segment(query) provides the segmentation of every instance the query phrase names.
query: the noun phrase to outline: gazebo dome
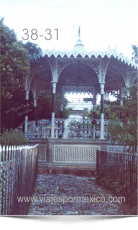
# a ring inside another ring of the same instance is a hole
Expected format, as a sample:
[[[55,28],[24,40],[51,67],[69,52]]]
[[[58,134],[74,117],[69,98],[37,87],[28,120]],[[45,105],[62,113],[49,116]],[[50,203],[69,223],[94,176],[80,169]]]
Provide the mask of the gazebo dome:
[[[83,45],[81,40],[78,40],[76,43],[76,45],[74,47],[75,50],[84,50],[84,45]]]

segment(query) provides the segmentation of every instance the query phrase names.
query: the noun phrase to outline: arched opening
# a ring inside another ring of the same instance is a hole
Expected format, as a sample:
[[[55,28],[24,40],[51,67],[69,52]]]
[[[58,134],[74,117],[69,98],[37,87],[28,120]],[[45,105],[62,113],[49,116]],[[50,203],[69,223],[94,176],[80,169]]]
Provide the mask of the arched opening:
[[[69,65],[64,69],[63,70],[60,75],[58,80],[58,84],[56,85],[59,85],[71,87],[76,87],[91,86],[95,86],[99,84],[97,75],[96,74],[94,70],[89,66],[85,64],[78,60],[74,63]]]

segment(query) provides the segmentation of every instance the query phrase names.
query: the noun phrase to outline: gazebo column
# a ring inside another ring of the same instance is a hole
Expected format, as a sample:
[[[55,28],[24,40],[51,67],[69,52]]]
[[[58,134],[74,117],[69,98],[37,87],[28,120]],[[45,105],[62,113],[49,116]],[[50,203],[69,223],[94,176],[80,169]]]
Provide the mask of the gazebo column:
[[[126,92],[128,99],[130,97],[130,93],[129,89],[131,85],[130,82],[131,75],[129,71],[127,71],[126,74]],[[129,111],[127,114],[128,118],[130,115]]]
[[[56,82],[52,82],[52,107],[51,122],[51,138],[54,138],[54,131],[55,117],[55,102],[56,88]]]
[[[127,88],[127,97],[131,96],[130,95],[130,92]]]
[[[121,87],[120,94],[121,98],[120,102],[120,106],[123,106],[123,87]]]
[[[104,139],[104,84],[106,83],[100,83],[101,97],[101,115],[100,130],[100,139]]]
[[[95,139],[95,132],[96,118],[96,90],[94,86],[93,89],[93,139]]]
[[[64,102],[64,89],[62,85],[61,89],[60,96],[61,105],[60,103],[60,118],[64,117],[63,116],[63,112]]]
[[[37,100],[37,92],[35,87],[34,92],[34,96],[33,94],[34,99],[34,103],[35,111],[35,123],[36,125],[37,117],[36,119],[36,114]]]
[[[34,102],[35,112],[35,123],[37,121],[36,112],[37,102],[37,98],[34,98]]]
[[[123,95],[124,97],[123,92],[123,87],[121,87],[120,92],[121,99],[120,100],[120,106],[123,106]],[[120,114],[120,118],[122,118],[122,111]]]
[[[130,97],[130,92],[127,88],[127,97]],[[130,113],[128,111],[127,116],[130,117]]]
[[[28,109],[29,95],[29,90],[26,90],[26,97],[27,109],[25,119],[25,123],[24,132],[26,133],[27,132],[28,120]]]
[[[63,116],[63,103],[61,103],[61,107],[60,116],[61,119]]]

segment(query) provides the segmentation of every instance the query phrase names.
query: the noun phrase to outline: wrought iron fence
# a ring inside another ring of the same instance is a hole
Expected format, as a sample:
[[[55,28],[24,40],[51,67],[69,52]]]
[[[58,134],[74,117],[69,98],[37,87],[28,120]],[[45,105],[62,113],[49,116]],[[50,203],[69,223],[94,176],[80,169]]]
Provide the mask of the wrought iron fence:
[[[63,138],[67,138],[84,139],[93,139],[93,122],[88,118],[77,118],[73,117],[75,118],[70,118],[65,120],[64,125],[64,131]],[[95,138],[98,139],[100,138],[100,119],[97,119],[95,123]],[[108,122],[109,121],[105,120],[105,133],[107,133]]]
[[[48,119],[47,120],[43,119],[42,120],[34,121],[29,121],[27,127],[27,137],[30,139],[32,139],[36,138],[41,139],[46,137],[46,128],[50,127],[49,126],[49,122],[50,123]]]
[[[14,146],[6,146],[8,147],[2,146],[0,149],[0,211],[1,215],[25,215],[27,211],[29,204],[29,202],[25,202],[24,199],[22,202],[18,202],[18,198],[27,197],[31,196],[33,191],[36,179],[37,174],[38,162],[38,145],[33,146],[22,147]]]
[[[67,120],[67,124],[65,129],[64,138],[66,137],[67,138],[76,138],[74,139],[83,138],[92,138],[93,136],[93,125],[91,120],[87,119],[88,120],[81,118],[72,118]]]
[[[55,129],[54,136],[57,138],[76,138],[74,139],[81,138],[91,138],[92,140],[93,136],[93,126],[92,122],[88,117],[87,119],[81,118],[76,118],[74,115],[74,118],[66,118],[68,119],[62,118],[56,118],[55,121]],[[51,136],[51,120],[49,119],[41,119],[43,120],[33,121],[29,121],[27,127],[27,136],[29,139],[33,139],[37,138],[38,139],[42,139],[47,138]],[[100,119],[97,119],[95,125],[95,138],[98,139],[100,138]],[[106,120],[104,121],[105,133],[105,137],[107,136],[108,132],[108,120]],[[20,124],[20,129],[24,129],[23,128]]]
[[[133,207],[133,214],[137,214],[137,173],[138,159],[137,154],[123,153],[111,153],[104,151],[97,151],[97,165],[96,163],[97,171],[97,176],[96,178],[98,182],[99,183],[103,186],[109,189],[116,195],[120,195],[125,197],[125,202],[129,204],[132,209]]]

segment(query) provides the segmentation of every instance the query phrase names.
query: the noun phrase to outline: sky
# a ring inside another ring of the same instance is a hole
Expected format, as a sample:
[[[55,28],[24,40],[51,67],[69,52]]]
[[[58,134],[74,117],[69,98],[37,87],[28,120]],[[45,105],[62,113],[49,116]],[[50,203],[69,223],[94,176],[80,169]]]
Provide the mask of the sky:
[[[29,35],[30,41],[39,45],[43,50],[47,49],[49,50],[53,49],[58,50],[58,49],[65,50],[63,49],[72,50],[78,38],[77,33],[78,26],[73,26],[77,24],[81,26],[81,39],[86,49],[90,51],[93,50],[107,50],[109,45],[112,50],[116,47],[117,51],[127,57],[131,58],[132,52],[131,44],[138,45],[138,0],[38,0],[0,0],[0,17],[5,17],[5,24],[16,32],[18,40],[22,40],[22,37],[27,38],[22,29],[27,29]],[[35,41],[31,40],[31,30],[35,28],[38,31],[38,35],[43,35],[43,37],[37,36],[39,37]],[[44,37],[47,35],[46,29],[51,29],[52,39],[47,41]],[[57,30],[54,29],[58,29],[58,41],[57,38]]]
[[[19,40],[28,39],[23,42],[31,41],[39,45],[44,52],[45,48],[49,50],[53,49],[58,50],[58,49],[65,50],[63,49],[72,50],[78,39],[78,25],[81,25],[81,39],[84,45],[85,49],[98,51],[99,50],[106,51],[110,45],[110,49],[115,49],[120,53],[127,57],[131,58],[133,50],[132,49],[131,44],[138,45],[138,0],[38,0],[0,0],[0,17],[5,19],[4,22],[10,29],[14,29],[18,39]],[[31,30],[36,28],[38,36],[36,40],[31,40]],[[51,40],[46,40],[44,37],[50,38],[45,29],[50,29],[52,36]],[[29,38],[25,34],[28,29]],[[78,97],[78,95],[76,96],[71,95],[71,97]],[[44,35],[42,37],[38,35]],[[57,36],[57,31],[58,33],[58,39]]]

